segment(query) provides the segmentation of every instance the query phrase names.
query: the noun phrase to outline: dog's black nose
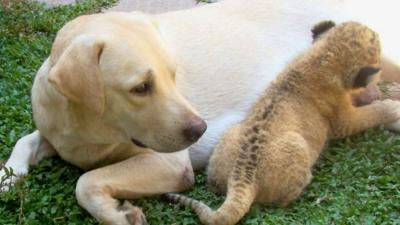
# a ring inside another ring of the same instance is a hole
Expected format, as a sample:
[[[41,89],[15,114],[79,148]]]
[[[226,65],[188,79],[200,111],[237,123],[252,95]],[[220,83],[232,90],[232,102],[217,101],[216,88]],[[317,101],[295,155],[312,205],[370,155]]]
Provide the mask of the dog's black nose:
[[[186,125],[186,126],[183,130],[183,134],[186,139],[191,142],[195,142],[196,141],[203,135],[207,128],[207,125],[204,120],[196,116],[192,116],[194,117],[190,118]]]

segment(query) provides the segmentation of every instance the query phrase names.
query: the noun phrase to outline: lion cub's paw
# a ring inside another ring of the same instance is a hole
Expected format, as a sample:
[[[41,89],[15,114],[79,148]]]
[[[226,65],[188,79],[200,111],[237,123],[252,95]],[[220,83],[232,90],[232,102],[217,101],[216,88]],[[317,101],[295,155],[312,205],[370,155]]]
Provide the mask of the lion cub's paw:
[[[392,116],[394,120],[400,120],[400,101],[393,100],[389,99],[385,99],[385,100],[379,102],[382,104],[384,104],[385,109],[387,113],[385,113],[389,116]]]
[[[385,126],[386,130],[387,129],[394,132],[400,133],[400,120],[397,121],[393,123],[387,124]]]
[[[380,101],[381,104],[385,104],[384,105],[386,111],[385,115],[390,118],[387,119],[389,119],[393,118],[394,122],[387,124],[385,126],[386,129],[396,132],[400,132],[400,101],[393,100],[389,99],[384,99],[386,100]]]

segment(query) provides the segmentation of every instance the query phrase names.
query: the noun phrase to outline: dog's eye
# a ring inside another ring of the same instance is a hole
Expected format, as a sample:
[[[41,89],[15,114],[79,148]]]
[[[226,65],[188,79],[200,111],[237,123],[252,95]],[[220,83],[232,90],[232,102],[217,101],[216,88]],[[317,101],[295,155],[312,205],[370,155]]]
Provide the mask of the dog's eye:
[[[135,93],[133,94],[142,95],[146,95],[150,93],[151,91],[151,83],[149,82],[144,82],[134,87],[131,92]]]

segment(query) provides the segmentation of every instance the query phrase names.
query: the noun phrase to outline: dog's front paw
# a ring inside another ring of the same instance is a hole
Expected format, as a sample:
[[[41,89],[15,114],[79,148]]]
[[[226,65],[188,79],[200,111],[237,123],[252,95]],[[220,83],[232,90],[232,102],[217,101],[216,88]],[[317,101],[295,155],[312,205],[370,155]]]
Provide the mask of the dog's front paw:
[[[127,201],[125,200],[122,205],[118,207],[118,210],[124,212],[125,214],[125,218],[127,222],[127,224],[132,225],[148,225],[147,221],[145,217],[145,216],[140,208],[134,206]]]
[[[126,214],[126,218],[129,224],[132,225],[148,225],[148,224],[145,217],[143,213],[139,208],[134,208],[136,209],[130,210],[132,211]]]
[[[0,171],[0,192],[7,192],[11,186],[15,183],[16,179],[16,177],[14,174],[12,169],[4,167]]]
[[[182,186],[184,190],[185,190],[193,186],[195,182],[194,173],[193,169],[189,166],[186,166],[184,169],[182,179]]]
[[[11,167],[3,166],[0,171],[0,192],[6,192],[15,184],[19,177],[23,176],[27,174],[28,170],[27,168],[19,168],[13,169],[13,167]]]

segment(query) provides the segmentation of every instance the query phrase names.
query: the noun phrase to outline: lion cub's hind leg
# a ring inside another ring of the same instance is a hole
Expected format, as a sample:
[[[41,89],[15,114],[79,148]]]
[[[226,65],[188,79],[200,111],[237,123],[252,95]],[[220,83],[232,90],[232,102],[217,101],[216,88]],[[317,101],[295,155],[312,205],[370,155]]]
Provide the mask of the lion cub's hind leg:
[[[298,133],[290,131],[281,136],[278,140],[272,142],[263,155],[258,170],[258,183],[260,184],[259,193],[255,201],[266,203],[277,203],[283,206],[285,206],[296,200],[311,180],[312,176],[311,169],[315,161],[316,156],[313,156],[313,152],[317,152],[312,150],[304,138]]]

